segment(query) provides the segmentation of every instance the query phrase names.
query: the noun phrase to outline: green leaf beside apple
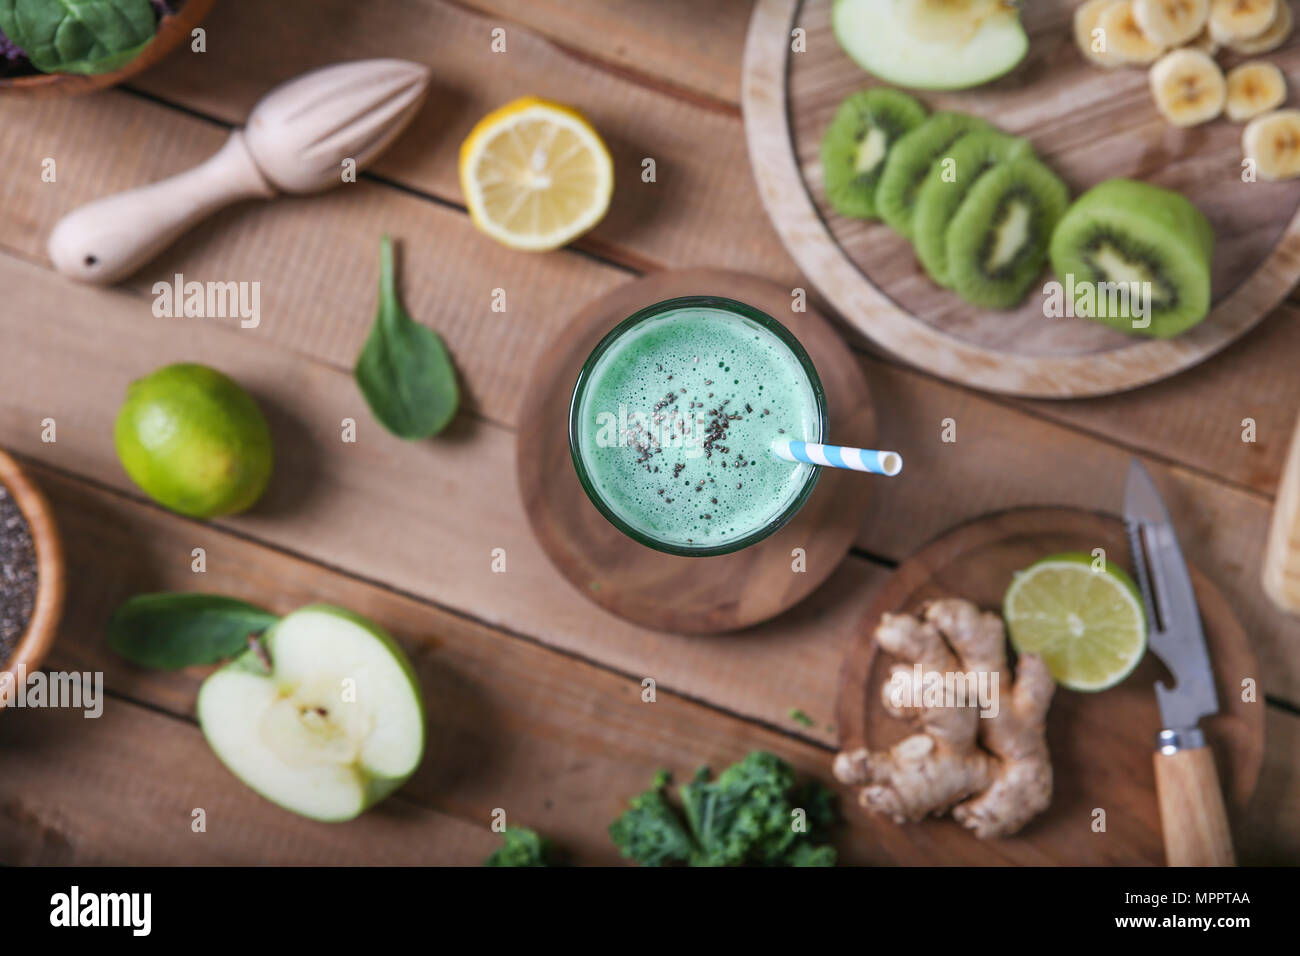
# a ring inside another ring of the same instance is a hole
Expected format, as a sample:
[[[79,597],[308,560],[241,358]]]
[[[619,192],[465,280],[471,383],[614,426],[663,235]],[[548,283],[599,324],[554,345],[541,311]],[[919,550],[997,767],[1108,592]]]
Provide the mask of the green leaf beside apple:
[[[171,668],[213,661],[214,648],[246,648],[204,681],[196,702],[200,726],[217,757],[247,786],[278,805],[312,819],[331,822],[349,821],[402,786],[414,773],[424,753],[425,719],[420,685],[407,655],[384,629],[359,614],[327,604],[310,605],[279,619],[242,602],[205,595],[173,594],[136,597],[114,616],[109,644],[134,662],[162,661]],[[160,632],[170,622],[172,647],[161,652]]]
[[[193,665],[212,664],[232,657],[248,648],[250,639],[262,634],[278,620],[278,616],[255,606],[223,595],[196,593],[141,594],[128,600],[115,611],[108,623],[108,642],[111,649],[137,665],[158,669],[174,670]]]

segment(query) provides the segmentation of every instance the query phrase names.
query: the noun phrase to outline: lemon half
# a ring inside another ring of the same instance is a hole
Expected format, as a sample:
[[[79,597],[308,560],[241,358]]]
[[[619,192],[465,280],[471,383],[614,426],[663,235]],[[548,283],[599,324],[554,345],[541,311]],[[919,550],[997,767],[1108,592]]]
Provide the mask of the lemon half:
[[[574,109],[532,96],[513,101],[488,114],[475,126],[460,148],[459,175],[471,218],[478,229],[510,248],[537,251],[553,249],[568,243],[597,224],[607,212],[613,189],[613,164],[605,143],[586,119]]]

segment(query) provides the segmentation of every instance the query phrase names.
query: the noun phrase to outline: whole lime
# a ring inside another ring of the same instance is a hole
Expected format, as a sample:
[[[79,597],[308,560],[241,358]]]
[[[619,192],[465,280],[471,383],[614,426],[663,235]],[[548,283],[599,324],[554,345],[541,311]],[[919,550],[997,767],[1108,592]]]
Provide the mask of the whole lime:
[[[115,444],[120,461],[131,479],[158,503],[181,514],[202,518],[236,513],[251,507],[264,492],[272,472],[273,458],[270,430],[257,404],[236,382],[210,367],[197,364],[173,364],[131,383],[115,424]]]

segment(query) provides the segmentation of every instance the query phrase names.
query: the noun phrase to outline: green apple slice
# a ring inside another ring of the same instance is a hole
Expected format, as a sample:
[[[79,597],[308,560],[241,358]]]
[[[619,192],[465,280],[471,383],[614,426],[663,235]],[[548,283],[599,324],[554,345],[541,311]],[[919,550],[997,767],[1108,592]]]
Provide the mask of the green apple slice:
[[[353,612],[327,605],[312,605],[286,616],[268,631],[264,643],[270,665],[253,649],[211,675],[201,687],[197,707],[200,725],[215,753],[234,774],[259,794],[293,812],[322,821],[348,821],[399,787],[416,771],[424,748],[424,713],[418,681],[404,652],[382,628]]]
[[[1015,5],[1007,0],[835,0],[832,15],[834,33],[844,50],[862,68],[885,81],[911,88],[941,90],[973,87],[1000,77],[1017,65],[1028,51],[1028,38]]]

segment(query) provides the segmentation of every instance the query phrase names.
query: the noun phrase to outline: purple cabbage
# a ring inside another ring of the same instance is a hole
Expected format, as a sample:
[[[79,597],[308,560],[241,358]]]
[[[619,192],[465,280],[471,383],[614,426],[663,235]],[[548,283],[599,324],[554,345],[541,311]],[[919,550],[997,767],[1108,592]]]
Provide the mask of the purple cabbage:
[[[9,40],[1,30],[0,32],[0,56],[11,62],[26,58],[23,50]]]

